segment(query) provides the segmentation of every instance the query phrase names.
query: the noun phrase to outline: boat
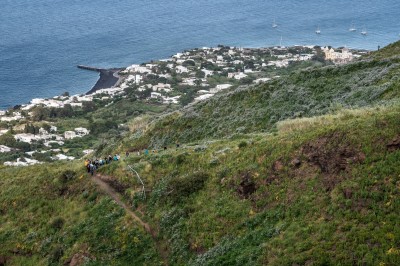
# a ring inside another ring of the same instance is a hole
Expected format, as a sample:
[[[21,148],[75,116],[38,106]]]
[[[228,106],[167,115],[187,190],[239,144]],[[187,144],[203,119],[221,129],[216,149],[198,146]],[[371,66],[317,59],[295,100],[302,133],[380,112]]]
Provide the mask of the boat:
[[[275,21],[275,18],[272,24],[272,28],[277,28],[278,26]]]
[[[315,32],[317,34],[321,34],[321,29],[320,31],[319,25],[317,29]]]
[[[369,34],[368,33],[365,27],[364,27],[362,31],[361,30],[361,34],[365,36],[365,35]]]
[[[354,25],[353,21],[349,29],[350,32],[355,32],[357,30]]]

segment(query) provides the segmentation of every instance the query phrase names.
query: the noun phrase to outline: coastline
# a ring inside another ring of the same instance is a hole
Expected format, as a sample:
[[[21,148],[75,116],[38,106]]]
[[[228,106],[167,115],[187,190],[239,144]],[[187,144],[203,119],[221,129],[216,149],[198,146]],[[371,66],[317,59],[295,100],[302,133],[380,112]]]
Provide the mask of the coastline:
[[[90,71],[94,71],[99,72],[99,78],[95,84],[89,91],[85,93],[85,95],[89,95],[101,89],[111,88],[117,86],[121,83],[122,79],[122,78],[118,73],[126,68],[117,68],[105,69],[90,67],[79,65],[78,64],[78,68]]]

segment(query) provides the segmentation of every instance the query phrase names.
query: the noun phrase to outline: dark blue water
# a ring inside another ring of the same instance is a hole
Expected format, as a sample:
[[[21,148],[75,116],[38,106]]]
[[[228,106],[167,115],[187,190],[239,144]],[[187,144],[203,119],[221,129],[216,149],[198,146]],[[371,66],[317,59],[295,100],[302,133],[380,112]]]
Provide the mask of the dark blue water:
[[[68,91],[72,94],[87,92],[98,79],[98,74],[77,69],[76,64],[82,64],[103,67],[119,67],[167,57],[184,49],[221,44],[236,46],[254,47],[278,45],[282,39],[282,45],[307,44],[345,46],[354,48],[376,49],[378,45],[384,46],[399,39],[400,27],[400,1],[396,0],[338,0],[334,1],[296,0],[240,0],[113,0],[2,0],[0,7],[0,109],[27,102],[33,97],[50,97]],[[352,21],[359,30],[353,33],[348,31]],[[359,33],[364,26],[369,34],[364,37]],[[274,30],[271,25],[274,19],[280,26]],[[319,26],[322,34],[318,37],[314,30]]]

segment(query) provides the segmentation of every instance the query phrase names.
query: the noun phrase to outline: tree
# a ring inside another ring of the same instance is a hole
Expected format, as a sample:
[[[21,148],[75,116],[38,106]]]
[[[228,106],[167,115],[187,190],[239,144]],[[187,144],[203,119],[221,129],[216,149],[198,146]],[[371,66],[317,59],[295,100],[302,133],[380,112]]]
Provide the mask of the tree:
[[[184,61],[182,64],[182,65],[186,67],[195,66],[195,61],[189,59],[189,60]]]
[[[67,97],[71,96],[70,95],[68,91],[67,91],[63,93],[62,96]]]
[[[146,88],[148,89],[146,89],[143,91],[139,91],[138,93],[138,97],[141,99],[145,99],[151,96],[152,89]]]
[[[65,104],[63,108],[60,111],[60,115],[63,117],[71,117],[75,114],[74,113],[72,106],[69,104]]]
[[[32,118],[34,121],[41,121],[47,119],[49,116],[49,110],[41,106],[37,106],[33,111]]]
[[[196,72],[195,77],[198,78],[204,78],[205,77],[205,73],[203,71],[199,70],[197,71]]]
[[[82,108],[84,112],[89,112],[94,111],[96,106],[94,102],[90,101],[86,101],[82,103]]]

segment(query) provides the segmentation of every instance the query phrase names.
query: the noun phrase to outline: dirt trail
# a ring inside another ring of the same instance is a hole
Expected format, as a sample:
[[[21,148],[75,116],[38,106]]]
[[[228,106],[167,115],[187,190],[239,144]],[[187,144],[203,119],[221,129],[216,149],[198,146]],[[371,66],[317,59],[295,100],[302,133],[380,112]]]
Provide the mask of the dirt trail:
[[[165,266],[166,265],[167,265],[168,258],[166,251],[162,246],[158,239],[157,240],[157,235],[156,231],[153,230],[148,223],[146,223],[131,210],[121,199],[120,195],[108,184],[104,181],[102,180],[102,176],[98,174],[96,174],[92,179],[101,189],[102,190],[113,199],[114,199],[116,203],[120,206],[139,224],[145,229],[145,231],[151,235],[158,251],[163,260]]]

